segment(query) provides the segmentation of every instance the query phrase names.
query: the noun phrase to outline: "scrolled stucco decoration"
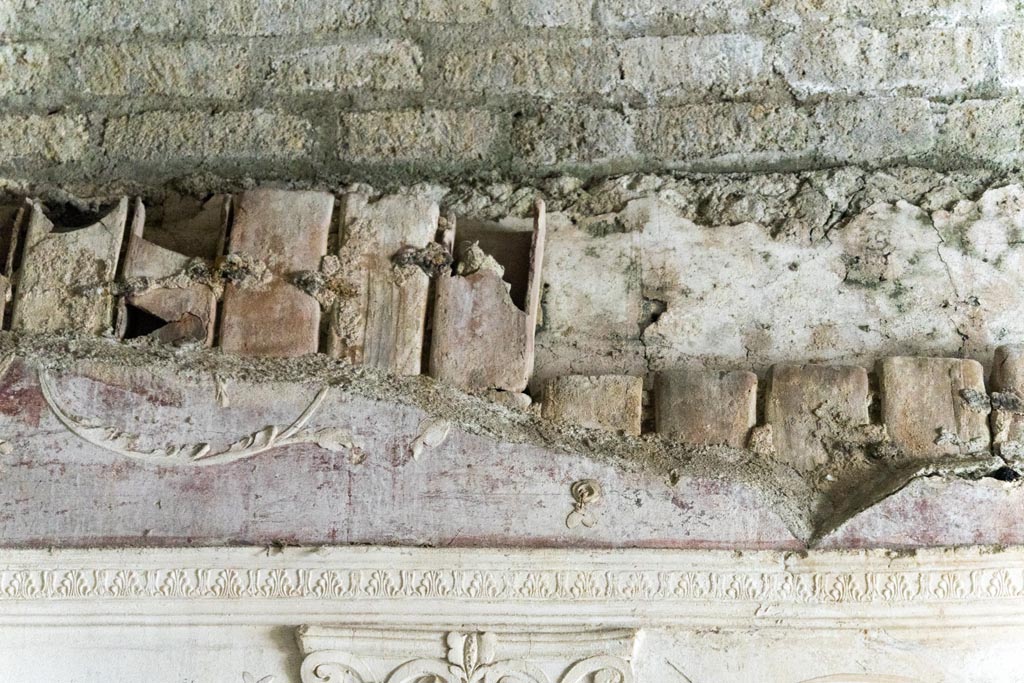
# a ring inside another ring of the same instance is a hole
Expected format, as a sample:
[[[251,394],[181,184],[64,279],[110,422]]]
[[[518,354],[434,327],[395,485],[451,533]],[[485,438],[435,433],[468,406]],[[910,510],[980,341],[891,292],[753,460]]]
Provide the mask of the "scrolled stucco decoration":
[[[302,683],[332,683],[338,681],[346,683],[374,683],[376,678],[366,670],[365,665],[359,658],[340,651],[322,651],[311,654],[303,660],[300,671],[300,679]]]
[[[306,429],[306,425],[319,408],[329,392],[329,386],[322,387],[303,412],[288,426],[269,425],[237,440],[222,449],[216,450],[207,442],[167,446],[161,449],[142,450],[135,447],[140,437],[113,427],[71,415],[60,406],[52,380],[47,372],[39,372],[39,381],[43,397],[47,405],[59,422],[75,435],[93,445],[125,457],[168,465],[192,465],[203,466],[224,464],[252,457],[278,447],[301,443],[311,443],[330,451],[350,450],[356,446],[354,435],[349,430],[340,428]]]
[[[592,683],[634,683],[632,667],[625,659],[609,654],[590,656],[576,661],[572,654],[571,636],[567,636],[566,649],[567,662],[559,662],[559,668],[567,668],[564,674],[556,678],[549,675],[540,663],[517,657],[498,657],[499,636],[491,632],[452,632],[445,634],[445,658],[424,657],[408,660],[395,666],[379,655],[362,656],[339,650],[313,651],[302,662],[300,673],[302,683],[333,683],[340,681],[359,683]],[[391,642],[401,644],[404,635],[398,631],[388,636]],[[385,678],[379,672],[389,670]]]
[[[581,525],[590,529],[598,524],[598,519],[592,509],[602,498],[603,491],[599,482],[592,479],[585,479],[573,483],[570,490],[574,503],[573,509],[566,518],[566,525],[568,529],[573,529]]]

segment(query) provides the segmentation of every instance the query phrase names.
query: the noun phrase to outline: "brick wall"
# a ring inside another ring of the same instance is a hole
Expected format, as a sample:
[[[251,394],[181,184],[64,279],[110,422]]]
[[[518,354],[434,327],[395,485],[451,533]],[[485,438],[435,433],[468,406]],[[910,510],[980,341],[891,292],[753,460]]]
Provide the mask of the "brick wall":
[[[402,3],[365,0],[152,0],[142,4],[126,0],[13,0],[0,11],[0,173],[11,178],[60,182],[69,178],[124,179],[146,183],[195,173],[296,180],[469,177],[483,173],[524,176],[564,171],[588,175],[639,169],[737,171],[812,169],[840,164],[1009,167],[1020,163],[1024,118],[1024,11],[1003,0],[739,0],[735,1],[601,0],[416,0]]]

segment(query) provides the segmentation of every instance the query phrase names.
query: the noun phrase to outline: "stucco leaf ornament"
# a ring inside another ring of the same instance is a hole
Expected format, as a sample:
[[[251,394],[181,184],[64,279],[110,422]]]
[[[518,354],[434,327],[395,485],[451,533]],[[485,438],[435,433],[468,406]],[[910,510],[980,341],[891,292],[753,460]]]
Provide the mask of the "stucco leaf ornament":
[[[275,677],[272,675],[266,676],[258,679],[252,674],[248,672],[243,672],[242,677],[244,683],[275,683]]]
[[[447,634],[446,641],[448,649],[447,657],[452,675],[467,683],[478,680],[477,674],[481,667],[493,663],[496,640],[492,633],[479,633],[463,634],[456,632]]]
[[[522,660],[496,660],[497,636],[488,632],[471,633],[449,632],[446,637],[447,655],[445,660],[420,659],[406,663],[391,673],[385,683],[552,683],[544,672],[534,665]]]
[[[434,419],[426,422],[422,427],[420,433],[413,441],[410,445],[410,453],[414,460],[419,460],[423,453],[440,445],[445,441],[449,434],[452,425],[449,421],[441,419]]]
[[[53,381],[47,372],[39,372],[40,388],[45,401],[56,418],[72,433],[93,445],[126,457],[154,462],[165,465],[207,465],[222,464],[251,457],[277,447],[300,443],[312,443],[329,451],[356,450],[358,439],[348,430],[338,428],[306,429],[306,425],[322,404],[329,391],[327,386],[321,388],[302,413],[288,426],[269,425],[240,438],[223,448],[215,449],[209,442],[175,445],[147,450],[138,448],[139,436],[68,413],[58,402]]]

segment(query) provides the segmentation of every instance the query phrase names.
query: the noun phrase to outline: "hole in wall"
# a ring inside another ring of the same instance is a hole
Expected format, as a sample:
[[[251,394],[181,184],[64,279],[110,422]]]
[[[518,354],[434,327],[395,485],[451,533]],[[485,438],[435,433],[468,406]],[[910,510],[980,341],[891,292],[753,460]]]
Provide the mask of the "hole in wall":
[[[1020,480],[1022,476],[1020,472],[1010,467],[1002,467],[987,475],[989,477],[1001,481],[1008,482],[1012,482]]]
[[[646,329],[650,326],[658,322],[660,318],[667,310],[667,302],[661,299],[649,297],[644,297],[642,301],[641,318],[639,324],[639,334],[642,336]]]
[[[62,233],[71,232],[85,228],[98,222],[117,206],[116,201],[95,206],[83,207],[68,203],[62,204],[48,204],[42,207],[43,214],[54,224],[53,233]]]
[[[125,326],[123,339],[132,339],[146,336],[154,332],[168,324],[167,321],[142,309],[127,303],[125,306]]]

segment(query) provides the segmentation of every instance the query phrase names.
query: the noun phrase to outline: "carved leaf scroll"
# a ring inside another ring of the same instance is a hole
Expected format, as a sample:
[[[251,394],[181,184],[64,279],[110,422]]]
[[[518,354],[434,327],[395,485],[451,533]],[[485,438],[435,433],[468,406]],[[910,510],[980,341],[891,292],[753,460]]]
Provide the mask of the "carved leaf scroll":
[[[286,428],[275,425],[267,426],[235,441],[222,449],[214,450],[211,444],[205,442],[145,450],[137,447],[140,436],[72,415],[63,409],[55,398],[56,392],[49,374],[40,371],[39,380],[44,400],[57,419],[72,433],[93,445],[126,457],[168,465],[208,465],[223,464],[251,457],[278,447],[301,443],[312,443],[324,449],[337,452],[357,448],[357,440],[350,430],[340,428],[306,429],[305,426],[321,405],[329,392],[329,387],[322,387],[303,412]]]
[[[367,661],[348,653],[330,650],[313,652],[304,659],[301,671],[301,683],[553,683],[552,679],[537,665],[523,659],[501,659],[497,658],[498,638],[494,633],[484,632],[465,633],[449,632],[445,637],[446,655],[444,659],[424,658],[412,660],[401,664],[385,677],[380,678],[370,675]],[[569,663],[569,668],[556,683],[633,683],[632,669],[626,660],[610,655],[600,655]]]

